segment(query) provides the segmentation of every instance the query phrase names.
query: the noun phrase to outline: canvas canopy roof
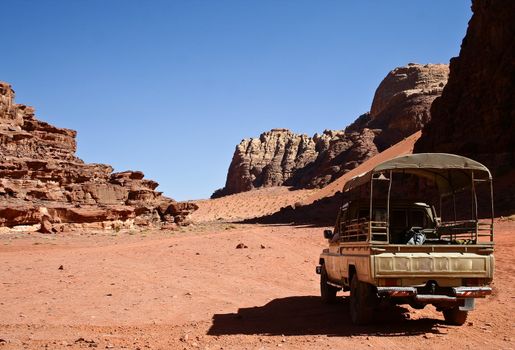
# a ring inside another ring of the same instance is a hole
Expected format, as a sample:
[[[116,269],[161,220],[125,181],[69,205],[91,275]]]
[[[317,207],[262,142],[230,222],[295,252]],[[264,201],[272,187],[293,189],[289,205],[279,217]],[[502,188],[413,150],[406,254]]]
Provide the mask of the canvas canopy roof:
[[[378,165],[371,170],[355,177],[346,182],[344,186],[344,191],[348,191],[359,186],[370,182],[373,177],[377,179],[377,174],[383,174],[383,177],[388,177],[390,170],[393,173],[400,173],[413,174],[422,177],[432,179],[436,182],[440,192],[450,192],[459,190],[471,186],[473,174],[475,179],[482,179],[491,180],[491,175],[489,170],[485,166],[478,162],[468,158],[452,154],[438,153],[420,153],[393,158]]]

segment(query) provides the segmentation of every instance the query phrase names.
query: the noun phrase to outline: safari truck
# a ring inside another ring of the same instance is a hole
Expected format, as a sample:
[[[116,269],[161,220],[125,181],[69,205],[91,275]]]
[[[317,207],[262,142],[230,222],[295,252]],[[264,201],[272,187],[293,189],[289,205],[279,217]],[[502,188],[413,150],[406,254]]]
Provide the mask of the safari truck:
[[[490,171],[483,165],[473,160],[452,154],[427,153],[402,156],[383,162],[368,172],[353,178],[344,185],[343,193],[344,201],[338,213],[334,230],[324,230],[324,236],[328,241],[328,247],[321,253],[316,271],[320,276],[321,300],[327,303],[335,302],[338,290],[350,291],[350,317],[354,324],[365,324],[373,321],[376,308],[382,303],[407,304],[418,310],[430,304],[443,313],[446,322],[455,325],[465,324],[468,311],[473,310],[476,298],[483,298],[493,292],[490,286],[494,271],[493,240],[494,232],[493,219],[494,215],[492,181]]]

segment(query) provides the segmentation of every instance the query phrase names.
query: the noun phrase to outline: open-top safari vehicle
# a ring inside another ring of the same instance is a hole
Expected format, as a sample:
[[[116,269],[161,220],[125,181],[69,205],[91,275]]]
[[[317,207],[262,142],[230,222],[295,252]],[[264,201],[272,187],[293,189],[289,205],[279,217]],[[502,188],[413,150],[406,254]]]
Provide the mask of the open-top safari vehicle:
[[[344,187],[344,203],[338,213],[334,231],[326,230],[323,235],[329,240],[329,248],[323,250],[317,268],[320,275],[321,296],[323,301],[330,303],[336,300],[338,290],[350,290],[350,317],[355,324],[364,324],[373,320],[375,308],[382,302],[390,302],[396,304],[408,304],[415,308],[422,308],[431,303],[444,314],[445,319],[449,324],[461,325],[465,322],[468,311],[473,309],[475,299],[491,294],[490,284],[493,277],[494,268],[493,245],[493,195],[491,174],[485,166],[471,159],[449,154],[429,153],[403,156],[386,161],[366,173],[349,180]]]

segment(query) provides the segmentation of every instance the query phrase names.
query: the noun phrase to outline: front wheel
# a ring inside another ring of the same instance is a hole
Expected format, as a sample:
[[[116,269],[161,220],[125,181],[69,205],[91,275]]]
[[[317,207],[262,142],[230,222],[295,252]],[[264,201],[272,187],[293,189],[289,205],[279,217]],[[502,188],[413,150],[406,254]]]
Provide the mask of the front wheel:
[[[452,308],[443,310],[444,319],[448,324],[460,326],[464,324],[466,321],[468,315],[468,311],[465,311],[459,310],[459,307],[456,307]]]
[[[335,287],[328,284],[328,279],[327,272],[324,265],[322,265],[320,276],[320,289],[322,302],[326,303],[327,304],[331,304],[336,302],[336,295],[338,290],[339,289]]]
[[[356,272],[352,277],[350,289],[350,311],[351,321],[355,324],[362,325],[370,323],[372,321],[374,314],[374,310],[377,299],[373,288],[370,284],[359,281],[357,274]]]

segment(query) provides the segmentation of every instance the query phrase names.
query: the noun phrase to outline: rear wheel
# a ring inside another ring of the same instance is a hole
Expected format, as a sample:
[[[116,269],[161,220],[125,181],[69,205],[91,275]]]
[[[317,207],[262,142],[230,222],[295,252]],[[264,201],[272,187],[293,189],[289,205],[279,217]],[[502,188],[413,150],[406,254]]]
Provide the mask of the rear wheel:
[[[328,284],[328,279],[327,272],[324,265],[322,265],[320,276],[320,289],[322,302],[329,304],[335,303],[336,301],[336,295],[338,290],[339,289],[335,287]]]
[[[356,272],[352,277],[350,289],[350,311],[351,321],[355,324],[362,325],[370,323],[372,321],[377,300],[374,289],[370,284],[359,281]]]
[[[456,307],[452,308],[443,310],[444,319],[448,324],[460,326],[464,324],[466,321],[468,315],[468,311],[465,311],[459,310],[459,307]]]

